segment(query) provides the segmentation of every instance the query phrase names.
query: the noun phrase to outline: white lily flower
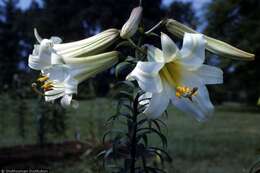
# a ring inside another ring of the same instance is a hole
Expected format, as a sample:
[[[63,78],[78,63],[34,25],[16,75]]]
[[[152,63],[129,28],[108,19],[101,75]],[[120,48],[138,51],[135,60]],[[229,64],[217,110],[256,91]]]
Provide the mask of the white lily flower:
[[[217,54],[221,56],[235,59],[242,60],[248,60],[246,61],[254,60],[255,56],[255,55],[244,51],[232,46],[231,45],[219,40],[213,38],[206,35],[204,35],[205,38],[207,42],[206,45],[206,49],[211,52],[215,54]],[[176,36],[180,38],[183,38],[184,34],[187,33],[198,33],[198,32],[187,26],[177,21],[172,19],[168,19],[166,22],[166,29],[171,33]]]
[[[66,106],[72,105],[73,107],[77,107],[78,103],[72,99],[72,94],[77,94],[77,90],[78,84],[91,77],[109,68],[117,62],[118,58],[118,52],[114,51],[92,56],[76,58],[66,58],[66,64],[54,65],[51,66],[42,70],[42,77],[38,78],[38,82],[42,82],[43,84],[41,88],[45,91],[44,95],[47,102],[55,100],[61,98],[61,105]]]
[[[136,32],[137,31],[141,20],[143,8],[140,6],[137,7],[133,9],[129,18],[125,24],[123,26],[120,33],[120,36],[125,39],[128,38],[132,37]]]
[[[223,73],[221,69],[211,66],[203,64],[205,57],[205,46],[206,42],[202,34],[193,34],[185,33],[182,48],[180,51],[175,43],[165,34],[161,33],[161,37],[162,51],[159,49],[151,45],[147,45],[147,50],[148,62],[138,62],[135,68],[127,77],[128,80],[137,80],[140,88],[146,92],[143,98],[151,98],[149,104],[144,112],[153,118],[157,118],[159,116],[167,109],[169,102],[181,110],[196,117],[199,120],[205,120],[205,118],[213,113],[213,106],[210,100],[206,86],[206,84],[218,84],[223,82]]]
[[[119,31],[116,29],[109,29],[98,34],[94,36],[78,41],[67,43],[60,43],[63,41],[58,37],[52,37],[49,39],[42,39],[39,35],[36,29],[34,31],[36,39],[40,43],[35,45],[32,55],[29,56],[28,64],[30,68],[37,70],[41,70],[52,65],[57,64],[64,64],[67,58],[77,58],[80,56],[88,56],[97,54],[101,53],[112,44],[115,42],[119,35]]]

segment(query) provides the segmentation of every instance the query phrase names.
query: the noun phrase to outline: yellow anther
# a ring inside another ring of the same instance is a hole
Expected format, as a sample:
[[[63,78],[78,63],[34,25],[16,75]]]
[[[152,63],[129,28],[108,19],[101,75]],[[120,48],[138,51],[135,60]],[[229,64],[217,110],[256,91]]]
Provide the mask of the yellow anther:
[[[190,89],[184,86],[179,86],[176,88],[176,92],[180,93],[182,95],[186,93],[186,92]]]
[[[176,92],[176,97],[181,97],[181,93],[180,92]]]
[[[43,88],[45,90],[49,90],[53,88],[53,84],[52,86],[53,82],[49,81],[47,82],[45,82],[44,85],[41,86],[41,88]]]
[[[40,77],[36,80],[39,82],[44,82],[48,80],[49,79],[48,76],[44,76]]]
[[[194,87],[196,88],[191,88],[184,86],[180,86],[176,87],[176,94],[175,92],[176,97],[180,98],[181,97],[187,98],[191,100],[192,102],[192,96],[195,96],[197,93],[198,88]]]
[[[45,88],[44,87],[44,91],[48,91],[53,90],[53,86],[51,85],[49,86]]]
[[[192,90],[190,88],[186,87],[185,86],[185,91],[183,92],[188,93]]]

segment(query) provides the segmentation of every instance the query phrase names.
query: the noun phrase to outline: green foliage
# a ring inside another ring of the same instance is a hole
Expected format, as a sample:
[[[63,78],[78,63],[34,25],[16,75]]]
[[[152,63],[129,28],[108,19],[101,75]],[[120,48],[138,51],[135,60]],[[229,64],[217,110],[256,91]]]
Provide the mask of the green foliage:
[[[167,10],[167,17],[172,18],[186,25],[190,25],[192,28],[196,29],[196,28],[198,24],[198,18],[196,16],[195,12],[192,7],[192,3],[190,2],[188,2],[174,1]]]
[[[110,143],[111,147],[101,152],[98,156],[103,157],[106,163],[112,159],[117,162],[121,160],[122,164],[121,166],[116,164],[113,170],[119,173],[132,173],[136,172],[140,173],[159,172],[165,172],[163,168],[152,165],[152,161],[157,157],[159,158],[159,162],[163,165],[164,161],[170,162],[171,158],[167,152],[163,149],[159,147],[152,147],[149,140],[152,135],[157,137],[162,143],[162,145],[165,149],[167,146],[167,139],[164,135],[161,130],[161,126],[167,126],[161,120],[157,119],[150,119],[143,114],[146,104],[140,104],[140,102],[144,102],[148,100],[142,98],[143,92],[137,89],[133,83],[129,82],[122,82],[117,84],[126,89],[121,89],[117,95],[118,103],[116,114],[108,119],[108,124],[122,124],[122,127],[112,127],[112,129],[105,133],[103,137],[103,143]]]
[[[170,173],[181,173],[185,172],[194,173],[229,173],[248,172],[249,168],[259,155],[256,149],[259,148],[260,138],[259,123],[260,117],[258,112],[249,112],[252,110],[240,105],[230,107],[230,106],[217,108],[214,116],[206,123],[199,123],[189,116],[185,116],[178,110],[171,108],[168,111],[169,116],[165,122],[167,124],[168,130],[161,126],[161,129],[167,138],[168,142],[168,152],[173,158],[173,162],[169,164],[165,162],[165,169]],[[110,127],[104,127],[105,120],[116,111],[116,100],[100,98],[89,100],[83,100],[79,103],[82,105],[77,111],[71,111],[66,114],[70,120],[66,122],[68,127],[66,136],[48,136],[49,141],[57,142],[67,140],[74,140],[75,128],[80,128],[81,140],[89,139],[91,129],[99,140]],[[0,146],[11,146],[29,144],[35,143],[36,139],[35,123],[30,116],[25,120],[26,134],[26,139],[21,138],[17,132],[17,122],[16,115],[11,113],[13,109],[12,105],[16,105],[17,101],[1,95],[1,100],[0,124],[2,123],[3,116],[7,117],[5,124],[5,133],[0,132],[1,139]],[[50,161],[47,166],[53,173],[69,173],[73,172],[84,173],[103,173],[106,171],[94,171],[89,168],[94,165],[84,159],[82,160],[58,162]],[[149,142],[158,146],[162,146],[157,136],[152,135]],[[29,107],[29,111],[37,106],[37,100],[27,100]],[[120,123],[115,123],[115,128]],[[3,107],[5,101],[7,106]]]
[[[3,0],[0,6],[0,42],[3,43],[0,47],[0,64],[1,72],[0,81],[1,85],[0,88],[3,89],[5,85],[7,87],[11,84],[13,75],[18,71],[17,67],[20,60],[21,53],[21,49],[19,45],[20,39],[21,41],[21,36],[19,32],[20,25],[19,24],[20,19],[19,17],[21,14],[21,9],[20,11],[17,7],[18,0]]]
[[[38,140],[38,143],[42,145],[48,142],[48,136],[52,135],[52,136],[56,137],[58,136],[62,136],[66,135],[67,126],[66,125],[67,118],[65,110],[61,107],[59,103],[55,103],[53,104],[49,103],[45,103],[42,101],[39,102],[39,107],[35,110],[36,128]]]

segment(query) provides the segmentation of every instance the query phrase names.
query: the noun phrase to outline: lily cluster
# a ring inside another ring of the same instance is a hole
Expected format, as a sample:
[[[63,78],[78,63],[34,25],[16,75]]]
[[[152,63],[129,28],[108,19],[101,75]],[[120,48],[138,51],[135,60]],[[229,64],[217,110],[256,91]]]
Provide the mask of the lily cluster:
[[[221,69],[204,64],[206,50],[221,56],[243,60],[254,60],[254,55],[238,49],[226,43],[197,32],[186,26],[172,19],[164,20],[147,32],[143,32],[140,26],[142,19],[142,6],[134,8],[129,18],[120,31],[116,29],[109,29],[89,38],[78,41],[66,43],[62,43],[61,39],[57,37],[52,37],[49,39],[42,39],[35,29],[36,40],[40,43],[35,45],[32,55],[29,56],[29,67],[36,70],[40,70],[42,75],[37,81],[43,84],[41,87],[44,91],[45,100],[50,102],[61,97],[61,104],[65,106],[71,105],[75,107],[77,106],[76,102],[72,99],[72,95],[77,93],[77,88],[78,84],[91,77],[113,66],[118,60],[119,52],[112,50],[106,52],[107,48],[111,46],[119,38],[124,41],[128,41],[135,49],[146,56],[145,61],[139,57],[135,57],[136,66],[133,70],[126,78],[128,80],[136,80],[139,86],[145,93],[142,97],[144,101],[139,102],[147,106],[143,112],[153,118],[157,118],[166,110],[169,104],[174,105],[181,110],[195,116],[200,121],[207,119],[213,112],[214,108],[210,100],[208,91],[206,85],[217,84],[223,83],[223,73]],[[162,26],[172,35],[183,39],[183,44],[180,50],[175,42],[165,33],[160,33],[161,49],[149,44],[136,45],[131,39],[139,30],[141,35],[149,36],[155,30]]]
[[[112,44],[118,39],[119,33],[118,29],[110,29],[100,33],[92,37],[78,41],[66,43],[60,43],[63,41],[58,37],[52,37],[49,39],[42,39],[35,28],[35,36],[39,44],[35,44],[33,52],[29,57],[28,64],[30,68],[41,71],[41,75],[37,81],[41,83],[41,87],[44,91],[45,100],[48,102],[61,98],[61,106],[69,106],[78,107],[78,103],[72,99],[73,94],[77,94],[77,90],[78,84],[91,77],[109,68],[118,61],[118,52],[116,51],[105,52],[106,48]]]

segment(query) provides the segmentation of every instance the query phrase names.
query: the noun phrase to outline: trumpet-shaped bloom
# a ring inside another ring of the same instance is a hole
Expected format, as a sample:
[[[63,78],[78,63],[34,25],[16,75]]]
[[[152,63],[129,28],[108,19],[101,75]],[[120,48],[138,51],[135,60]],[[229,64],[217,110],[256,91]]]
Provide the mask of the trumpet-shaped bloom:
[[[44,94],[46,102],[55,100],[61,98],[61,105],[66,106],[72,105],[73,107],[77,107],[77,102],[71,98],[73,94],[77,94],[77,90],[78,84],[91,77],[107,69],[117,62],[118,58],[118,52],[114,51],[105,53],[92,56],[76,58],[66,58],[66,64],[53,65],[47,68],[42,71],[42,76],[37,80],[42,83],[42,89],[44,89]]]
[[[55,64],[64,64],[67,58],[77,58],[80,56],[88,56],[97,54],[102,53],[105,49],[116,41],[119,35],[119,31],[115,29],[109,29],[94,36],[78,41],[67,43],[60,43],[63,41],[58,37],[52,37],[49,39],[42,39],[39,35],[36,28],[34,32],[37,40],[39,44],[34,45],[33,53],[29,57],[28,64],[30,68],[37,70],[41,70]]]
[[[162,33],[161,38],[162,50],[159,49],[151,45],[147,45],[148,62],[138,62],[135,68],[127,77],[128,80],[137,80],[140,88],[146,92],[143,97],[147,98],[151,98],[147,107],[144,112],[154,118],[158,117],[166,110],[169,103],[174,105],[181,110],[196,117],[199,120],[204,120],[205,118],[213,113],[213,106],[210,100],[206,86],[206,84],[217,84],[223,82],[223,73],[221,69],[211,66],[203,64],[205,57],[205,46],[206,42],[202,34],[192,34],[186,33],[184,36],[183,45],[181,50],[179,50],[175,43],[165,34]]]
[[[205,38],[207,42],[206,45],[206,49],[215,54],[226,57],[241,60],[254,60],[255,55],[244,51],[230,45],[224,42],[205,35],[204,34],[204,38]],[[166,27],[168,31],[178,37],[183,38],[184,34],[187,33],[198,33],[198,32],[192,29],[185,25],[184,25],[177,21],[172,19],[168,19],[166,22]]]

